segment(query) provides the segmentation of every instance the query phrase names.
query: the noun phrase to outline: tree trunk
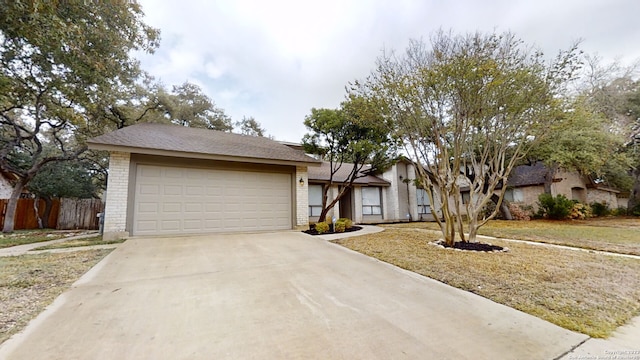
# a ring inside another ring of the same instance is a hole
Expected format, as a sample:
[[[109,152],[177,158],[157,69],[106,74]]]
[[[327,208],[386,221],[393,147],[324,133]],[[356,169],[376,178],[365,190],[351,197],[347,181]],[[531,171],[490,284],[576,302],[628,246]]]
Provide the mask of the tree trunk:
[[[513,217],[508,206],[508,204],[503,198],[503,200],[500,204],[499,209],[500,213],[505,220],[513,220]],[[498,206],[498,202],[500,198],[497,194],[493,193],[491,197],[491,201]]]
[[[42,219],[42,227],[46,229],[50,228],[49,220],[53,205],[52,199],[47,196],[42,198],[43,199],[45,203],[45,207]]]
[[[13,232],[14,228],[15,215],[17,207],[18,201],[24,187],[23,181],[19,180],[14,187],[12,191],[11,195],[7,204],[7,208],[5,216],[3,228],[2,232],[7,233]]]
[[[477,234],[478,228],[477,219],[473,219],[475,220],[471,220],[469,224],[469,228],[468,241],[473,243],[477,242]]]
[[[631,190],[628,205],[628,211],[630,212],[635,207],[640,205],[640,167],[635,170],[633,174],[635,179],[634,184]]]

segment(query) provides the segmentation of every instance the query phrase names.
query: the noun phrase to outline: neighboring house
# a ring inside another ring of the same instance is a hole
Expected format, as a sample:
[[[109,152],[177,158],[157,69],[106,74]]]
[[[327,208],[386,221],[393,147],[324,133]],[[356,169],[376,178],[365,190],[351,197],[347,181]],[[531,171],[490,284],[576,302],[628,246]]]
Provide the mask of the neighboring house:
[[[1,170],[0,171],[0,199],[9,199],[11,195],[13,187],[12,183],[11,182],[11,176],[7,173]]]
[[[352,219],[356,223],[364,224],[369,223],[433,220],[432,212],[429,204],[429,200],[424,190],[417,188],[414,183],[415,175],[415,167],[410,161],[400,160],[381,175],[364,175],[355,180],[352,187],[347,193],[329,212],[327,216],[327,221],[344,217]],[[324,187],[329,186],[330,168],[329,163],[324,162],[321,167],[309,168],[309,221],[313,223],[318,221],[318,217],[322,209],[322,191]],[[334,176],[334,183],[329,190],[328,197],[328,202],[335,198],[344,185],[348,175],[351,171],[353,164],[344,164]],[[363,169],[364,174],[368,168]]]
[[[337,218],[346,217],[359,224],[410,221],[433,221],[435,212],[431,209],[428,196],[424,190],[416,187],[414,181],[416,176],[414,164],[406,160],[401,160],[380,175],[368,175],[354,181],[353,188],[336,205],[327,215],[327,221]],[[627,205],[619,196],[619,191],[595,183],[588,177],[575,172],[557,171],[551,177],[550,170],[540,162],[530,166],[526,165],[515,167],[509,179],[505,196],[506,200],[519,205],[537,207],[538,196],[545,192],[545,184],[548,180],[552,196],[562,194],[569,198],[583,203],[604,202],[611,208]],[[322,206],[322,188],[328,186],[329,174],[329,164],[325,163],[320,167],[309,169],[309,223],[317,222]],[[346,163],[334,177],[334,184],[329,191],[329,201],[336,197],[353,165]],[[462,194],[464,205],[471,200],[469,191],[464,191],[464,186]]]
[[[507,184],[508,188],[505,193],[505,199],[516,204],[537,207],[538,198],[540,194],[545,193],[545,183],[550,189],[550,194],[554,196],[563,195],[569,199],[588,204],[595,202],[605,203],[612,209],[627,205],[623,199],[619,197],[620,191],[602,185],[595,182],[588,176],[582,175],[576,171],[558,170],[554,172],[542,163],[537,163],[530,165],[522,165],[514,168]]]
[[[269,230],[303,229],[308,227],[308,190],[307,167],[320,166],[320,162],[299,151],[264,137],[255,137],[202,129],[160,124],[137,124],[88,140],[90,149],[110,151],[110,156],[105,211],[104,238],[115,238],[133,235],[160,235]]]

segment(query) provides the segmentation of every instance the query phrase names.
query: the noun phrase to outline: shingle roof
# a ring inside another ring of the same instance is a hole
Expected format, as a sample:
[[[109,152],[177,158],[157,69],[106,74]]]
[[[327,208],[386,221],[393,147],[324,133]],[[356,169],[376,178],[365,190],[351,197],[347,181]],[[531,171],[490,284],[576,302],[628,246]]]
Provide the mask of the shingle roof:
[[[508,186],[512,186],[516,187],[521,186],[527,186],[540,185],[545,183],[545,178],[550,170],[541,162],[537,162],[532,165],[521,165],[514,168],[511,173],[509,177],[507,182]]]
[[[320,167],[309,167],[308,172],[309,182],[328,182],[331,174],[329,162],[323,162]],[[391,184],[387,181],[374,175],[366,175],[363,177],[357,178],[354,182],[354,184],[367,185],[374,185],[387,186]],[[339,170],[335,173],[333,181],[337,183],[344,183],[352,170],[354,165],[350,163],[343,163]],[[363,170],[370,168],[366,166]]]
[[[268,138],[236,134],[198,128],[190,128],[181,126],[147,123],[142,123],[126,127],[88,140],[89,148],[110,150],[122,148],[122,151],[145,154],[157,150],[173,152],[187,158],[189,154],[211,155],[219,157],[241,158],[298,163],[318,164],[320,162],[299,151],[295,150]]]

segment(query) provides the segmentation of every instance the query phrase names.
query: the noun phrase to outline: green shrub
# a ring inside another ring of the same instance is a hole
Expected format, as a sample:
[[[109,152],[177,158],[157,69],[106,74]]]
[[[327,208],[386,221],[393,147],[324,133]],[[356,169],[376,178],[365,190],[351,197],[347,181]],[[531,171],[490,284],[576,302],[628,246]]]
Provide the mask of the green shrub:
[[[344,221],[337,220],[334,226],[334,232],[339,233],[345,232],[346,228],[346,225]]]
[[[591,205],[593,216],[599,217],[604,216],[610,215],[611,211],[606,203],[606,202],[601,203],[599,202],[593,202]]]
[[[640,204],[637,205],[633,207],[634,208],[629,209],[628,214],[634,216],[640,216]]]
[[[329,230],[329,224],[325,222],[319,222],[315,224],[315,229],[318,234],[322,234],[328,232]]]
[[[550,194],[543,193],[538,198],[538,215],[551,219],[560,220],[567,219],[571,213],[574,206],[574,202],[568,199],[563,195],[559,195],[554,197]]]
[[[611,211],[612,215],[617,216],[623,216],[627,215],[627,209],[623,207],[618,207],[618,208]]]
[[[351,219],[347,218],[341,218],[337,220],[339,221],[337,222],[344,222],[345,226],[345,229],[349,229],[353,227],[353,221]]]

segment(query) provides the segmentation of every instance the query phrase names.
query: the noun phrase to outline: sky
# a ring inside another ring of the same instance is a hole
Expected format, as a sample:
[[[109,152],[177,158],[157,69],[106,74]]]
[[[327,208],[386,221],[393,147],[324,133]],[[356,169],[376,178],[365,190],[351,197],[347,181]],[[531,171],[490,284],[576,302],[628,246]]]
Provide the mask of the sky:
[[[582,40],[580,47],[585,53],[599,56],[606,62],[617,60],[627,65],[640,58],[640,0],[329,0],[180,0],[139,0],[145,14],[143,21],[161,30],[161,45],[153,55],[137,54],[143,68],[168,88],[188,81],[195,84],[235,121],[252,116],[278,141],[300,142],[307,131],[302,121],[312,108],[337,108],[346,95],[345,87],[352,81],[365,78],[373,69],[383,49],[403,52],[411,39],[428,39],[438,28],[461,34],[478,31],[486,33],[512,31],[527,44],[540,49],[546,54],[556,54],[561,50],[567,50],[576,40]]]

